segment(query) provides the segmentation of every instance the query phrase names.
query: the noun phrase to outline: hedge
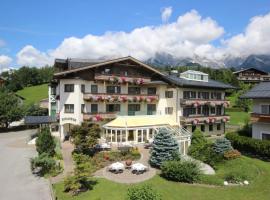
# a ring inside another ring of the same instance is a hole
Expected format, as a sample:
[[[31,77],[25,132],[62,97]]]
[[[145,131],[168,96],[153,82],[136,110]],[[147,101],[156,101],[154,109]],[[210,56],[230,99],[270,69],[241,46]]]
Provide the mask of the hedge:
[[[243,108],[235,107],[229,107],[231,108],[226,108],[226,112],[242,112],[245,110]]]
[[[226,136],[226,138],[230,140],[233,147],[238,150],[244,152],[265,157],[270,158],[270,141],[264,140],[254,139],[249,137],[241,136],[240,136],[236,133],[227,133]]]

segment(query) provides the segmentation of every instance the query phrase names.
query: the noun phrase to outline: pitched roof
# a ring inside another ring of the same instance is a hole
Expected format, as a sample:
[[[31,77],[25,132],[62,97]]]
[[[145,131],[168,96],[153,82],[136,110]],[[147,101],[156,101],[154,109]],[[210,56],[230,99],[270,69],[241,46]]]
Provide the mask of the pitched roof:
[[[127,57],[119,58],[105,61],[99,62],[95,64],[91,64],[87,66],[82,67],[69,70],[61,72],[55,73],[54,76],[59,76],[72,73],[81,71],[89,69],[94,68],[108,64],[110,64],[118,62],[127,60],[131,60],[148,69],[162,76],[164,76],[164,74],[150,66],[130,56]]]
[[[57,122],[56,118],[55,117],[47,116],[25,116],[24,119],[24,123],[27,125],[32,125],[47,124]]]
[[[251,68],[242,69],[238,71],[233,72],[233,74],[237,74],[244,71],[250,70],[254,70],[262,73],[266,75],[269,73],[267,72],[253,67],[249,67]]]
[[[270,99],[270,82],[262,82],[260,83],[252,88],[252,89],[243,95],[242,94],[241,98],[260,99]]]
[[[207,81],[200,81],[190,80],[178,77],[179,76],[172,75],[167,76],[167,78],[173,83],[181,87],[192,87],[209,88],[226,89],[236,89],[236,88],[228,84],[227,84],[217,81],[210,79]]]

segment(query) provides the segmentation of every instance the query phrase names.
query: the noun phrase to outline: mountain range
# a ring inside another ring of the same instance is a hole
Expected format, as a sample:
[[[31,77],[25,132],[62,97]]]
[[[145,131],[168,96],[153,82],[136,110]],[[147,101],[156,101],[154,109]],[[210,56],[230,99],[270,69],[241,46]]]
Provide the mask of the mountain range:
[[[156,53],[155,56],[145,61],[148,64],[150,64],[157,67],[162,67],[167,66],[171,67],[178,66],[203,66],[215,68],[228,67],[232,67],[238,69],[254,67],[261,70],[265,71],[270,72],[270,55],[250,55],[246,57],[235,57],[229,56],[223,61],[212,60],[205,58],[203,58],[196,56],[193,58],[177,58],[174,56],[169,54],[163,53]]]

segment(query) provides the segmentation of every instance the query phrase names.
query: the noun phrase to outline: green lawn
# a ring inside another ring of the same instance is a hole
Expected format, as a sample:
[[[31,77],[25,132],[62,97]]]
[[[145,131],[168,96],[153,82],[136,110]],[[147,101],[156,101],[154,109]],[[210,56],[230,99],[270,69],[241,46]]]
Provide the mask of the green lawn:
[[[25,98],[25,102],[23,102],[27,105],[32,104],[39,103],[39,101],[43,99],[48,98],[48,84],[43,84],[41,85],[33,86],[29,87],[25,87],[24,89],[17,91],[17,94]]]
[[[245,125],[246,121],[249,120],[250,116],[250,113],[246,112],[231,112],[227,111],[226,114],[230,115],[230,120],[229,124],[232,125],[238,125],[242,126]]]
[[[145,182],[139,184],[151,184],[156,190],[160,192],[164,200],[188,200],[230,200],[234,199],[241,200],[270,200],[270,162],[265,162],[255,159],[245,157],[240,160],[244,163],[240,164],[243,166],[248,165],[252,165],[251,173],[256,173],[256,178],[254,178],[249,186],[236,186],[232,187],[199,185],[193,185],[189,184],[179,183],[168,181],[158,176],[158,175],[151,179]],[[86,192],[74,197],[70,196],[69,194],[63,193],[63,183],[56,184],[53,187],[57,196],[58,200],[117,200],[121,200],[125,199],[127,190],[130,185],[116,183],[103,179],[96,179],[97,181],[96,185],[94,186],[93,190]],[[228,165],[229,166],[224,165],[224,168],[221,167],[217,172],[216,178],[221,177],[224,172],[225,168],[229,168],[232,166]]]

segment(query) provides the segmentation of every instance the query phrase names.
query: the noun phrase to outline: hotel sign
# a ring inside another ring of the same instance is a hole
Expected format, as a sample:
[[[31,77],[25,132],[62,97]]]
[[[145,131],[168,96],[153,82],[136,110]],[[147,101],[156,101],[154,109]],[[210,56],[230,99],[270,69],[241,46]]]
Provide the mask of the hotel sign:
[[[69,121],[76,122],[76,118],[70,117],[65,117],[60,119],[63,121]]]

